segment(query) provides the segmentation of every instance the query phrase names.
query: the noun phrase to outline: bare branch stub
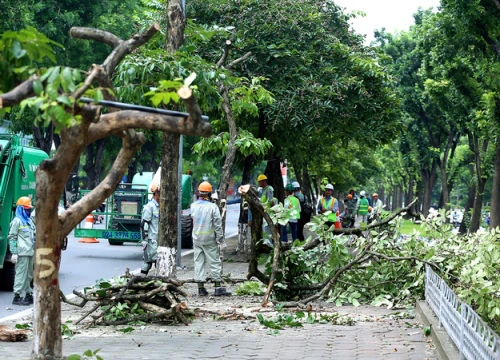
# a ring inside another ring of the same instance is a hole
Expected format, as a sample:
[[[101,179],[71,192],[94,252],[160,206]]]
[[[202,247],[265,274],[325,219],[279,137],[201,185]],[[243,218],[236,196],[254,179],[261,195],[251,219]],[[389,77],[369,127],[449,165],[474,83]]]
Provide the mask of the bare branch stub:
[[[126,55],[127,55],[137,48],[143,45],[155,35],[160,29],[158,24],[154,23],[148,30],[141,34],[137,34],[128,40],[124,41],[109,32],[87,28],[71,28],[70,33],[71,36],[76,37],[80,39],[93,40],[105,43],[113,47],[113,50],[102,65],[108,77],[111,77],[116,67]]]
[[[81,27],[72,27],[70,30],[70,36],[74,38],[88,40],[93,40],[104,43],[110,46],[110,47],[114,48],[121,44],[124,41],[117,36],[109,32],[93,28]]]
[[[247,52],[246,54],[239,58],[235,60],[234,60],[224,67],[229,70],[238,64],[248,59],[252,54],[251,52]]]
[[[12,107],[19,104],[23,100],[33,95],[34,95],[33,85],[34,81],[39,77],[37,76],[31,76],[31,77],[10,91],[6,93],[0,95],[0,108]]]
[[[62,225],[61,230],[62,234],[69,234],[73,228],[77,226],[81,218],[84,218],[87,214],[91,213],[102,200],[102,198],[107,198],[112,194],[136,152],[145,141],[144,134],[134,132],[130,134],[136,137],[131,138],[129,133],[125,134],[122,140],[122,147],[111,168],[104,180],[95,188],[91,192],[74,204],[60,216],[60,221]]]

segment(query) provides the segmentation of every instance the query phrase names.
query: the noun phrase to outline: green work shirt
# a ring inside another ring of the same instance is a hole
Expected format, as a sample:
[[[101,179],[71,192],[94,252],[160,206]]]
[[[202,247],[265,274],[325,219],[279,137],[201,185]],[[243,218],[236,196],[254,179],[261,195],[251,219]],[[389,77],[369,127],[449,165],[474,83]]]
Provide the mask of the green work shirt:
[[[292,210],[290,213],[289,222],[297,222],[297,220],[301,218],[300,217],[301,208],[299,199],[292,195],[290,195],[285,199],[284,204],[284,208],[287,210]]]
[[[362,198],[359,200],[359,204],[358,213],[360,215],[367,215],[368,213],[369,202],[368,201],[366,198]]]
[[[20,219],[16,217],[12,221],[10,225],[8,237],[9,241],[10,249],[12,254],[16,254],[20,256],[34,256],[35,227],[33,223],[30,219],[25,226]]]

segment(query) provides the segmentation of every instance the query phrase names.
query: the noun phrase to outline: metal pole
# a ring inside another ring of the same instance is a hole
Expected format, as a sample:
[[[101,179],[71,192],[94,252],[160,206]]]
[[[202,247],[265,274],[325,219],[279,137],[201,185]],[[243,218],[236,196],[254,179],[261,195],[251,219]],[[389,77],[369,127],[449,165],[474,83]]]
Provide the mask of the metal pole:
[[[181,252],[182,248],[182,237],[181,239],[182,231],[182,168],[183,158],[182,160],[183,154],[183,137],[184,136],[180,135],[179,148],[178,174],[178,187],[179,191],[178,194],[178,198],[177,215],[178,213],[177,222],[177,248],[176,257],[177,267],[182,268]]]
[[[191,115],[188,113],[170,110],[166,110],[162,109],[154,108],[138,105],[131,104],[105,100],[97,101],[87,98],[82,97],[78,100],[84,103],[96,104],[98,105],[114,107],[127,110],[134,110],[152,113],[156,113],[164,115],[177,116],[186,118]],[[202,115],[202,120],[208,120],[208,116]]]

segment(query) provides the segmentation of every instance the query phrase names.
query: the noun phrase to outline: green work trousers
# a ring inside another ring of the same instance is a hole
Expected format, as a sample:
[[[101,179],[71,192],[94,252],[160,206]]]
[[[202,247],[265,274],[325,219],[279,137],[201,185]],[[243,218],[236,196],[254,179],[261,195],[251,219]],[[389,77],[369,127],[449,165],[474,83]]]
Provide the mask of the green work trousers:
[[[16,274],[15,275],[14,285],[13,289],[15,294],[22,295],[23,291],[26,294],[32,294],[32,289],[30,285],[33,278],[34,264],[33,260],[34,256],[18,256],[18,260],[15,267]]]
[[[194,262],[195,280],[199,282],[206,282],[205,269],[205,264],[208,263],[211,274],[212,281],[221,281],[221,267],[220,254],[218,246],[215,242],[207,244],[202,244],[194,243]]]

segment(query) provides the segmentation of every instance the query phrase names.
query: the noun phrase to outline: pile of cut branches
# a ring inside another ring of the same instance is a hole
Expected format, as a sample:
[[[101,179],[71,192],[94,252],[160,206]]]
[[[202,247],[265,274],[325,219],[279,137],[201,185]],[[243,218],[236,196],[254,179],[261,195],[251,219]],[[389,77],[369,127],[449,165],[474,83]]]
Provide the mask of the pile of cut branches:
[[[98,280],[94,286],[85,288],[83,292],[73,290],[75,295],[82,299],[79,303],[68,300],[61,291],[61,298],[63,302],[83,308],[88,302],[95,302],[94,306],[74,323],[78,324],[90,315],[93,320],[90,324],[107,325],[119,325],[145,322],[162,321],[188,324],[194,315],[193,311],[187,308],[186,302],[182,299],[188,296],[180,287],[183,283],[174,279],[158,276],[134,276],[127,271],[125,275],[109,280]]]

